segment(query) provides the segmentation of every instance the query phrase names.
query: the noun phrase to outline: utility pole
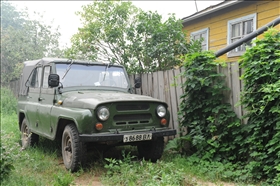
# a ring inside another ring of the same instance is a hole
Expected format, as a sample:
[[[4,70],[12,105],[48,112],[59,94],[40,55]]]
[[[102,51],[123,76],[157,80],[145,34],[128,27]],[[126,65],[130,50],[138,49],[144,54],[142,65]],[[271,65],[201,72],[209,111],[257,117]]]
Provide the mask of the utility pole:
[[[197,4],[196,0],[194,0],[195,2],[196,8],[197,13],[198,11]]]

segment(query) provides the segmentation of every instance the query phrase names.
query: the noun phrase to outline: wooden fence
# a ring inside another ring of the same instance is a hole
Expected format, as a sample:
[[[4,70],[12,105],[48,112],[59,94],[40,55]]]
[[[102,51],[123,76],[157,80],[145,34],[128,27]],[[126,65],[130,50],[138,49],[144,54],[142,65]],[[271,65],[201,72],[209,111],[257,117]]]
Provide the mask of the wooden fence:
[[[178,134],[179,130],[178,114],[180,102],[181,102],[180,97],[183,93],[182,85],[186,80],[181,77],[180,74],[184,69],[175,69],[177,70],[160,71],[148,74],[141,74],[142,84],[142,88],[136,89],[135,93],[138,94],[150,96],[166,102],[169,106],[168,108],[171,114],[170,127],[176,129]],[[245,113],[244,109],[238,104],[243,86],[243,82],[239,78],[242,73],[237,62],[232,62],[227,64],[227,66],[222,68],[217,69],[217,71],[226,75],[226,85],[230,88],[229,92],[225,93],[226,98],[226,102],[230,103],[233,109],[240,119]],[[8,86],[14,93],[17,97],[19,90],[19,81],[12,81]],[[134,84],[134,80],[138,75],[130,75],[129,77],[132,85]],[[242,121],[245,123],[247,121]]]
[[[178,113],[181,100],[180,101],[180,97],[183,93],[182,85],[186,80],[181,77],[180,74],[184,69],[175,69],[177,70],[160,71],[149,74],[141,74],[142,84],[142,88],[136,89],[136,93],[153,97],[164,101],[168,104],[171,115],[170,127],[176,129],[178,134],[179,130]],[[227,66],[222,68],[220,66],[217,71],[226,75],[226,84],[230,89],[230,91],[226,92],[225,95],[226,100],[225,101],[231,104],[233,109],[239,118],[243,116],[245,112],[243,108],[239,104],[241,93],[243,87],[243,83],[240,79],[241,74],[241,70],[237,62],[227,63]],[[140,75],[131,75],[129,79],[133,85],[135,77]],[[247,121],[243,121],[244,123]]]

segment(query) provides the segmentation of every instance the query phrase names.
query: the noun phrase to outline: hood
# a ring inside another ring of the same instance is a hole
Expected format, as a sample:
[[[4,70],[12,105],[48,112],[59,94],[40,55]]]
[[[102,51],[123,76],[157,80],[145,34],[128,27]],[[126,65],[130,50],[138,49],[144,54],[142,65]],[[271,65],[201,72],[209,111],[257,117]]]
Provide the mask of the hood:
[[[156,102],[165,103],[157,99],[147,96],[140,95],[127,93],[123,92],[113,91],[76,91],[74,92],[69,92],[63,93],[61,99],[63,102],[63,106],[65,107],[82,108],[91,109],[95,109],[99,104],[115,102],[122,102],[137,101]]]

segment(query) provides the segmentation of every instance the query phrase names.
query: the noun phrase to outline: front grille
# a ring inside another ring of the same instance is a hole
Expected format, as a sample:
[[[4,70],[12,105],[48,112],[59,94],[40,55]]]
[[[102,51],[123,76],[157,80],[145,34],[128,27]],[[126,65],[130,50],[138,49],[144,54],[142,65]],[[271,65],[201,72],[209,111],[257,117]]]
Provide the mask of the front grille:
[[[150,108],[149,104],[145,104],[141,103],[139,104],[126,104],[124,105],[120,104],[116,105],[117,112],[118,111],[129,111],[134,110],[132,111],[137,110],[148,110]]]
[[[117,115],[113,117],[115,118],[113,118],[117,125],[134,124],[144,124],[149,123],[149,122],[152,117],[152,115],[150,114],[130,114],[128,115]]]

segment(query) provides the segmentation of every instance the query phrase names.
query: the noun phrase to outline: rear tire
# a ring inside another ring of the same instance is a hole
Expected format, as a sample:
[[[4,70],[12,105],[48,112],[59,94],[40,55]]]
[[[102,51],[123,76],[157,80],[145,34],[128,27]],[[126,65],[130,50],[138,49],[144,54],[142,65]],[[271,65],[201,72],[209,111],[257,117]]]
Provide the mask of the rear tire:
[[[64,164],[67,170],[69,170],[72,172],[74,172],[78,170],[78,169],[85,160],[85,151],[86,149],[85,144],[80,142],[79,139],[79,135],[75,125],[74,124],[70,124],[65,127],[62,137],[62,153]]]
[[[138,152],[140,158],[144,158],[146,160],[151,160],[152,162],[156,162],[157,160],[161,158],[163,152],[164,146],[164,142],[163,137],[159,137],[154,140],[146,142],[137,146]]]
[[[36,134],[32,133],[27,125],[27,123],[26,118],[24,118],[21,125],[21,145],[23,149],[37,145],[39,140],[39,136]]]

